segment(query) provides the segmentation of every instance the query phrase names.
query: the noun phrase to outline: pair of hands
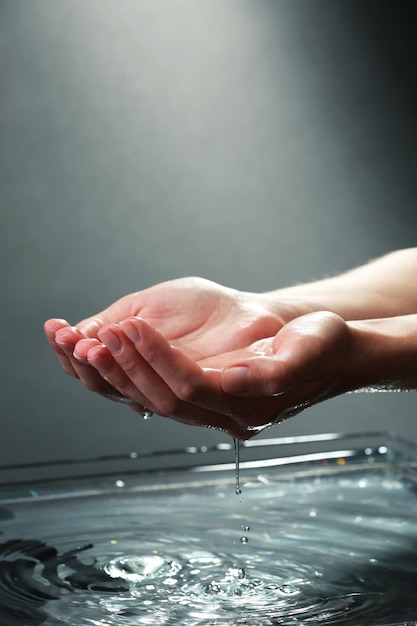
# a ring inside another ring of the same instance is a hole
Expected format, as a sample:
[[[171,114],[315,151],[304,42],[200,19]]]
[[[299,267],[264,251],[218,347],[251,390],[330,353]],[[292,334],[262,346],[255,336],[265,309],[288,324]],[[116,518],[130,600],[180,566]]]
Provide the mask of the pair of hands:
[[[122,298],[101,313],[71,327],[65,320],[51,319],[45,323],[45,333],[64,370],[81,381],[87,388],[115,400],[128,401],[132,409],[140,413],[148,411],[189,424],[218,428],[240,439],[247,439],[271,424],[279,422],[320,401],[346,391],[343,386],[351,343],[350,329],[342,318],[332,313],[320,312],[301,315],[282,304],[282,315],[278,314],[267,297],[233,290],[203,279],[186,278],[163,283]]]

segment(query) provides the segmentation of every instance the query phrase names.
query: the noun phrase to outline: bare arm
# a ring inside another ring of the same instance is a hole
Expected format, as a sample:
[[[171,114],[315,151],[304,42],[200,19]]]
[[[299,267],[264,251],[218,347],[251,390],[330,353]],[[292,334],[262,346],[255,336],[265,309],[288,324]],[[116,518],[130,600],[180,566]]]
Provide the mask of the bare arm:
[[[238,437],[245,438],[314,404],[343,393],[365,388],[392,389],[417,389],[417,248],[395,252],[338,276],[262,294],[241,292],[199,279],[172,281],[123,298],[101,314],[85,321],[73,328],[61,320],[49,320],[45,326],[47,337],[67,372],[78,377],[91,390],[132,401],[135,410],[147,410],[190,424],[220,428]]]
[[[251,396],[282,392],[283,368],[282,361],[286,362],[287,386],[297,385],[303,375],[298,366],[303,363],[306,378],[313,379],[322,366],[310,359],[306,359],[304,352],[314,336],[319,346],[327,345],[331,349],[332,341],[327,324],[315,330],[309,330],[309,318],[302,315],[321,311],[328,311],[346,320],[349,339],[343,348],[338,344],[337,349],[343,353],[336,356],[332,350],[317,348],[317,353],[322,354],[332,370],[337,360],[339,364],[328,376],[334,378],[332,385],[334,394],[361,389],[381,389],[417,390],[417,247],[393,252],[364,265],[337,276],[302,285],[277,290],[263,295],[270,301],[272,310],[282,310],[282,302],[287,306],[287,324],[275,336],[273,358],[247,359],[230,363],[223,373],[223,388],[230,394]],[[302,336],[299,354],[296,347],[298,343],[293,341],[288,359],[284,356],[282,340],[290,330],[293,339],[299,328]],[[345,362],[344,367],[340,364],[340,355]]]
[[[410,248],[396,251],[340,275],[310,283],[277,290],[265,294],[273,309],[282,312],[283,301],[289,308],[289,317],[320,310],[327,310],[338,314],[346,320],[353,320],[390,317],[417,313],[417,248]]]

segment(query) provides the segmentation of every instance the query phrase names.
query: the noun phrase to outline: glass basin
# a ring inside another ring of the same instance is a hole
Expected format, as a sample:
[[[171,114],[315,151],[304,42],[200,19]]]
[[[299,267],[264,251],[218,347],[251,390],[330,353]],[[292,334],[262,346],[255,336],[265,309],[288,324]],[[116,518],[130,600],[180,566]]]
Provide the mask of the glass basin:
[[[372,626],[417,626],[417,446],[393,434],[379,432],[355,434],[326,433],[322,435],[273,439],[256,438],[240,446],[239,491],[237,487],[233,441],[207,448],[125,455],[0,468],[0,624],[6,626],[136,626],[143,625],[220,626],[301,626],[305,625]]]

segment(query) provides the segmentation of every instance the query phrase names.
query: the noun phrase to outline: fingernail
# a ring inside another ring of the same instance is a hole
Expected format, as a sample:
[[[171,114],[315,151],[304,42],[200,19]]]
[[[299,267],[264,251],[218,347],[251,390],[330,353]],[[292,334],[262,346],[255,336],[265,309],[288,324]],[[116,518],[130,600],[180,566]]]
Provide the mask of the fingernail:
[[[66,345],[69,341],[73,340],[73,335],[77,328],[73,327],[66,327],[60,329],[56,331],[55,338],[55,342],[59,344],[60,345]]]
[[[238,394],[246,392],[249,388],[250,378],[250,369],[246,366],[232,366],[225,369],[223,375],[222,385],[225,392],[231,394]]]
[[[76,346],[73,352],[73,355],[75,359],[82,361],[84,361],[84,360],[79,353]]]
[[[131,322],[129,321],[125,321],[120,324],[123,331],[130,340],[136,345],[140,343],[141,339],[141,335],[139,331],[135,325]]]
[[[116,333],[110,328],[104,328],[98,332],[98,336],[102,343],[107,346],[111,353],[116,355],[120,353],[122,349],[122,343],[120,339]]]

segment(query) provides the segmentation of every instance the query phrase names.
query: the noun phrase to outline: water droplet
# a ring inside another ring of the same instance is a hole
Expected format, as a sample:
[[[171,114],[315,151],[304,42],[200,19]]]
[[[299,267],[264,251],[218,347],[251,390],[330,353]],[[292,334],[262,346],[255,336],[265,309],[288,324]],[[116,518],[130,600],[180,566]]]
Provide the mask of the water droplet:
[[[282,594],[289,595],[293,595],[297,593],[297,589],[291,585],[285,584],[280,587],[280,591]]]
[[[220,443],[215,446],[217,450],[221,451],[222,450],[231,450],[232,448],[231,444],[227,443]]]
[[[244,568],[240,568],[238,572],[238,577],[241,581],[242,580],[246,578],[246,573]]]
[[[120,479],[116,479],[115,482],[115,486],[119,488],[123,488],[125,486],[125,482],[124,481]]]
[[[246,536],[242,536],[240,539],[240,542],[243,544],[247,544],[249,540],[248,539]]]
[[[242,530],[243,528],[244,532],[248,532],[250,531],[250,527],[246,525],[242,525]]]

